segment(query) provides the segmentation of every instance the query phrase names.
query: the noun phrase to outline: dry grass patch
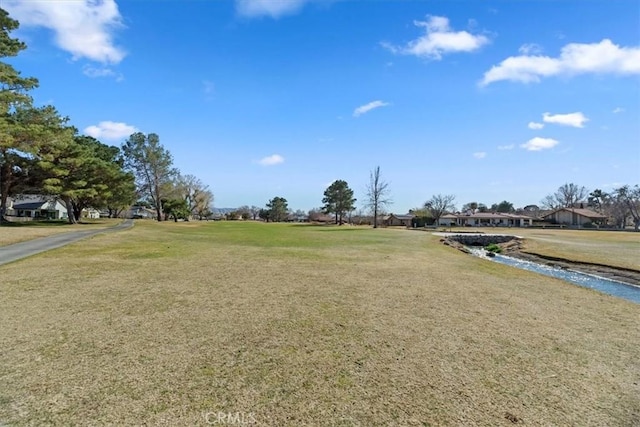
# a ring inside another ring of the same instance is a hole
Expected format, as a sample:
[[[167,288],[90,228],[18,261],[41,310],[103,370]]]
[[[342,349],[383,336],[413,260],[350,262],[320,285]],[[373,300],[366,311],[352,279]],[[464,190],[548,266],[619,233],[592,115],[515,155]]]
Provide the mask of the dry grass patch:
[[[93,220],[76,225],[72,225],[62,222],[55,221],[51,222],[17,223],[12,223],[0,226],[0,246],[4,246],[25,241],[71,231],[85,230],[90,229],[102,228],[118,224],[122,220],[112,220],[105,219],[101,220]]]
[[[251,414],[257,425],[513,425],[513,420],[526,425],[632,425],[640,422],[640,366],[637,361],[639,306],[546,277],[473,258],[445,247],[429,234],[394,230],[232,223],[163,224],[139,223],[130,231],[97,236],[65,248],[1,267],[0,310],[0,422],[12,425],[206,425],[206,413],[226,412]]]

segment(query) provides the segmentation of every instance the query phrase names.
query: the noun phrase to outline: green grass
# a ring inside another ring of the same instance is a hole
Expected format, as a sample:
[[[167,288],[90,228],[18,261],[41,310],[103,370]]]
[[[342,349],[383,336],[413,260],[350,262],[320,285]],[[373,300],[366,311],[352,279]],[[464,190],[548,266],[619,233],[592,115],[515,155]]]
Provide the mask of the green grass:
[[[251,413],[259,425],[512,425],[510,413],[527,425],[635,425],[640,421],[638,305],[542,276],[474,258],[440,244],[432,234],[400,230],[229,222],[158,223],[138,221],[132,230],[100,235],[64,248],[1,267],[0,318],[0,425],[206,425],[206,413]]]

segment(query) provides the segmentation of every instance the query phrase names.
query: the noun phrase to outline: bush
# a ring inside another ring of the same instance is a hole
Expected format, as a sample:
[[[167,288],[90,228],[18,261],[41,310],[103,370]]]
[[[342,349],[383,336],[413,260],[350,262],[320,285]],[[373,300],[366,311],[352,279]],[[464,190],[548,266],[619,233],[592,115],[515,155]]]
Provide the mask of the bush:
[[[495,253],[500,253],[502,252],[502,248],[497,244],[493,243],[491,244],[490,244],[484,248],[487,251]]]

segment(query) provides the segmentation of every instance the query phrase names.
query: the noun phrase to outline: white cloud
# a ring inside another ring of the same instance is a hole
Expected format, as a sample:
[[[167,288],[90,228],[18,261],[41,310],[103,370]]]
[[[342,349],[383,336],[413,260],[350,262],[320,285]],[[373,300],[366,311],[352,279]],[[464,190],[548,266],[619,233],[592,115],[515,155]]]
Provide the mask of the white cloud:
[[[376,100],[364,105],[358,107],[354,110],[353,115],[355,117],[359,117],[359,116],[368,112],[374,109],[387,106],[391,104],[378,100]]]
[[[584,128],[584,123],[589,120],[583,113],[579,112],[563,114],[558,114],[552,115],[549,113],[543,113],[543,122],[549,123],[580,128]]]
[[[420,57],[438,60],[442,58],[443,54],[455,52],[469,52],[477,50],[484,45],[489,43],[489,39],[482,35],[474,35],[466,31],[454,31],[450,28],[448,18],[437,16],[427,16],[427,21],[414,21],[415,26],[425,28],[425,35],[409,42],[404,46],[397,46],[387,43],[382,43],[382,46],[397,54],[414,55]]]
[[[97,139],[118,140],[129,136],[139,130],[135,127],[122,122],[103,121],[96,125],[90,126],[84,129],[84,133]]]
[[[115,0],[38,1],[4,0],[3,7],[24,26],[40,26],[52,30],[55,34],[55,42],[60,48],[69,52],[73,55],[73,59],[85,58],[102,63],[119,63],[125,56],[125,52],[113,44],[113,35],[115,30],[123,27],[120,14]]]
[[[548,77],[558,75],[565,75],[569,76],[588,73],[629,75],[634,74],[640,74],[640,47],[621,47],[612,43],[610,39],[604,39],[600,42],[589,44],[573,43],[565,45],[561,50],[560,56],[556,58],[545,56],[524,54],[519,56],[513,56],[504,60],[498,65],[493,67],[485,73],[480,85],[484,86],[502,80],[508,80],[525,83],[539,82],[542,77]]]
[[[124,80],[124,76],[120,73],[115,72],[113,69],[106,67],[94,67],[88,64],[83,67],[82,71],[85,75],[92,78],[109,77],[113,77],[119,82]]]
[[[87,76],[95,78],[100,77],[106,77],[115,76],[116,74],[112,69],[105,67],[97,68],[92,66],[88,65],[83,66],[83,74],[87,75]]]
[[[511,150],[516,147],[515,146],[514,144],[511,144],[507,145],[502,145],[497,147],[499,151],[500,150]]]
[[[286,160],[281,155],[277,154],[274,154],[263,158],[258,161],[259,164],[265,166],[271,166],[283,163]]]
[[[616,107],[613,111],[612,109],[612,113],[616,114],[621,113],[625,111],[625,109],[621,107]]]
[[[538,130],[544,128],[544,123],[530,122],[528,123],[528,127],[529,129]]]
[[[541,54],[543,50],[541,46],[537,44],[533,43],[523,44],[519,49],[519,52],[524,55],[536,55]]]
[[[539,151],[552,148],[557,145],[559,141],[549,138],[536,137],[531,139],[524,144],[521,145],[521,147],[529,151]]]
[[[473,157],[475,157],[477,159],[482,159],[486,157],[487,153],[485,152],[475,152],[474,154],[473,152]]]
[[[239,14],[248,17],[269,16],[273,18],[277,18],[281,16],[298,12],[309,0],[236,0],[236,9]]]

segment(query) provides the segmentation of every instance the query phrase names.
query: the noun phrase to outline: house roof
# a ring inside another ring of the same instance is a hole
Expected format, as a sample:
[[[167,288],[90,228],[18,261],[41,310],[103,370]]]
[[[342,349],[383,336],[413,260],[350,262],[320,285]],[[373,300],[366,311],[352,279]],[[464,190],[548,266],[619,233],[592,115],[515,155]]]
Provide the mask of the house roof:
[[[15,204],[13,205],[13,209],[18,210],[26,210],[41,209],[44,204],[49,203],[46,201],[40,201],[36,202],[31,202],[27,203]]]
[[[507,218],[506,215],[500,213],[480,212],[481,213],[476,213],[468,215],[466,214],[458,215],[459,218],[465,218],[486,219],[500,219]]]
[[[593,211],[589,209],[577,208],[560,208],[555,210],[554,210],[543,215],[542,214],[542,218],[545,218],[554,214],[557,212],[564,211],[575,213],[582,216],[593,219],[605,219],[608,217],[597,212]]]
[[[518,214],[504,213],[500,215],[502,215],[509,218],[516,219],[525,219],[527,220],[534,219],[530,216]]]
[[[453,215],[453,217],[458,218],[483,219],[524,219],[528,220],[533,219],[529,216],[507,213],[501,213],[495,212],[497,213],[487,212],[478,212],[480,213],[469,214],[465,214]]]
[[[414,218],[416,216],[412,214],[406,214],[402,215],[396,214],[392,214],[388,217],[390,218],[392,217],[396,218],[400,220],[409,220]]]

